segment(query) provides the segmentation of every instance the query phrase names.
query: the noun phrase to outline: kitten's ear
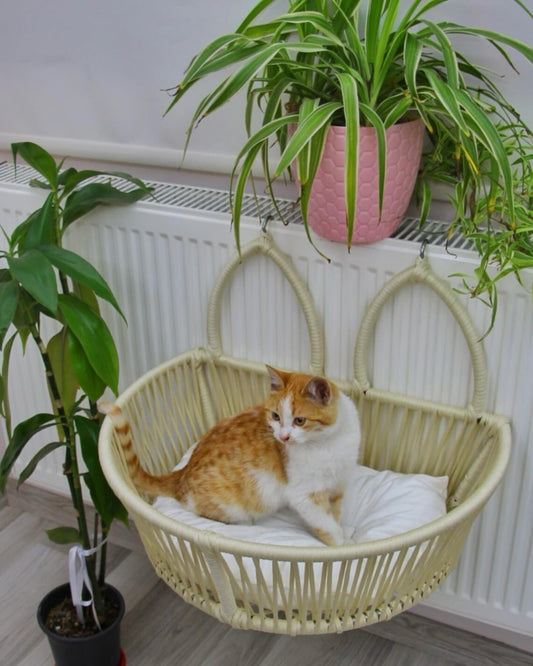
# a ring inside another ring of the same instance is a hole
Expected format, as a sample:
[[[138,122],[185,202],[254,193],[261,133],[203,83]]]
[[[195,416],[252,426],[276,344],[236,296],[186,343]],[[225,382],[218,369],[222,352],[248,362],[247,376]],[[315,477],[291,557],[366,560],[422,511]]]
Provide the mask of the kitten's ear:
[[[269,374],[270,382],[270,391],[278,391],[282,389],[285,385],[284,373],[268,365],[266,365]]]
[[[303,395],[323,406],[329,404],[332,394],[331,388],[329,382],[324,378],[319,376],[315,376],[307,383],[303,391]]]

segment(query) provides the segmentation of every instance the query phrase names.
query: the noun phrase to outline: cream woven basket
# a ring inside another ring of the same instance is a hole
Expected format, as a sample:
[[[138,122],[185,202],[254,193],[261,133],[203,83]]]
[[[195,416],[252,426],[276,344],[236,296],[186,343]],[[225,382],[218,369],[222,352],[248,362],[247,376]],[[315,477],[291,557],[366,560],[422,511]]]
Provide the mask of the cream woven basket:
[[[162,515],[132,485],[110,419],[104,420],[99,443],[100,458],[106,478],[131,514],[156,573],[186,601],[234,627],[295,635],[340,632],[385,620],[425,599],[455,567],[472,523],[501,480],[510,454],[510,426],[505,418],[485,412],[486,368],[482,346],[466,311],[448,286],[432,272],[427,260],[418,258],[414,266],[396,275],[373,299],[362,321],[355,346],[354,381],[337,383],[358,405],[362,428],[361,464],[378,469],[449,476],[448,512],[444,517],[398,536],[365,543],[335,547],[266,546],[197,529]],[[192,444],[217,420],[263,401],[269,387],[264,365],[223,354],[220,323],[222,295],[236,268],[251,255],[262,252],[277,264],[299,298],[309,330],[311,352],[310,373],[323,374],[323,335],[309,290],[288,260],[264,233],[224,267],[214,286],[208,308],[208,347],[190,350],[148,372],[127,389],[117,399],[132,424],[134,446],[145,468],[157,474],[172,470]],[[461,327],[471,353],[474,377],[473,399],[465,408],[419,400],[371,387],[366,370],[367,351],[381,307],[397,290],[414,281],[428,285],[443,299]]]

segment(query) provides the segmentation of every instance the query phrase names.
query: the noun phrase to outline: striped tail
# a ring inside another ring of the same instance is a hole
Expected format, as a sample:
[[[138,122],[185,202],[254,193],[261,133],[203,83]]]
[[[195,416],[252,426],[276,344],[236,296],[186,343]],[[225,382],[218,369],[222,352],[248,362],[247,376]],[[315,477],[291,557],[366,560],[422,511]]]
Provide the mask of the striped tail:
[[[130,477],[137,488],[153,495],[166,495],[177,497],[177,487],[180,474],[176,471],[162,476],[154,476],[144,470],[136,453],[133,448],[131,427],[122,409],[114,403],[102,401],[97,405],[100,412],[107,415],[111,420],[123,450]]]

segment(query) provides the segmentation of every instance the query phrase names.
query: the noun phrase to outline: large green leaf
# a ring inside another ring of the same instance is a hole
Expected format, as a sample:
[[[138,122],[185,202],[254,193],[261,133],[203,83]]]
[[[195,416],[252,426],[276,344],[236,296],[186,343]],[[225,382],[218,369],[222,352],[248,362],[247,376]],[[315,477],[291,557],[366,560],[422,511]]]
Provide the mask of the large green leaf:
[[[134,203],[141,199],[147,193],[145,188],[136,188],[129,191],[123,191],[118,189],[108,182],[104,183],[90,183],[85,185],[79,189],[73,191],[67,198],[64,209],[63,218],[63,231],[73,222],[100,205],[108,206],[125,205]]]
[[[10,360],[10,356],[13,344],[18,334],[14,333],[8,340],[4,346],[3,351],[0,378],[0,415],[5,419],[5,429],[8,439],[11,439],[12,435],[11,430],[11,414],[8,387],[8,381]]]
[[[80,532],[76,529],[72,527],[58,527],[46,531],[48,538],[53,542],[61,545],[65,545],[73,543],[82,543],[82,538]]]
[[[0,462],[0,492],[4,491],[8,476],[12,468],[18,457],[26,445],[34,435],[43,430],[56,424],[58,418],[53,414],[39,413],[20,423],[16,427]]]
[[[78,384],[73,366],[72,357],[68,346],[67,331],[63,329],[49,340],[47,347],[47,352],[54,374],[55,379],[65,412],[68,414],[74,405],[78,388]]]
[[[19,476],[17,483],[17,488],[25,482],[34,472],[39,462],[52,452],[65,445],[63,442],[52,442],[42,447],[30,461],[23,470]]]
[[[94,506],[105,524],[109,526],[114,518],[118,518],[127,524],[127,512],[110,487],[104,475],[99,461],[98,450],[99,422],[95,420],[78,415],[75,420],[82,456],[88,471],[88,475],[84,475],[84,479],[89,489]]]
[[[61,172],[58,179],[58,183],[63,189],[63,196],[69,193],[84,181],[98,177],[107,176],[120,179],[127,182],[134,184],[139,188],[143,190],[145,194],[151,194],[152,188],[145,185],[143,181],[130,175],[130,174],[120,171],[78,170],[72,167]]]
[[[114,308],[124,317],[116,299],[107,283],[98,271],[87,261],[82,257],[75,253],[60,247],[50,245],[38,247],[39,249],[49,260],[54,266],[77,282],[91,288],[96,294],[113,305]]]
[[[81,344],[69,329],[67,335],[69,354],[72,364],[74,374],[80,387],[92,402],[96,402],[102,395],[106,388],[106,384],[98,375],[93,368]]]
[[[41,208],[34,212],[28,219],[29,222],[23,238],[20,243],[20,248],[23,250],[31,249],[42,244],[54,243],[56,241],[55,222],[54,193],[50,193]]]
[[[19,257],[7,257],[7,261],[12,274],[19,282],[22,286],[36,301],[49,310],[54,313],[57,311],[58,298],[56,276],[52,266],[50,262],[42,253],[35,249],[31,249]]]
[[[27,163],[45,177],[48,182],[53,186],[56,184],[58,170],[55,161],[51,155],[39,145],[31,142],[20,142],[11,144],[13,158],[15,163],[18,156],[22,157]]]
[[[31,328],[38,323],[41,309],[32,296],[23,289],[20,289],[17,308],[13,320],[13,324],[16,328],[21,341],[23,352],[25,351],[26,342],[31,333]]]
[[[108,327],[100,316],[88,305],[72,294],[59,296],[59,308],[67,323],[72,333],[80,344],[96,374],[117,394],[118,390],[118,379],[119,367],[118,356],[114,342]]]
[[[17,308],[19,296],[19,288],[17,282],[12,280],[8,282],[0,282],[0,349],[2,348],[5,335],[9,327],[12,322]]]

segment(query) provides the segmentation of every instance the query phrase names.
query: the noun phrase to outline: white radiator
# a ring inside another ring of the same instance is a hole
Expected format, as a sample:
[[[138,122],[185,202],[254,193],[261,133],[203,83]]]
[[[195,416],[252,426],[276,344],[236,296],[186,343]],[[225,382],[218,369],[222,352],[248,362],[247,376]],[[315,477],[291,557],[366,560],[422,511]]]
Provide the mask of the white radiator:
[[[128,320],[127,328],[109,307],[104,310],[118,345],[121,364],[121,389],[151,367],[189,348],[206,343],[205,316],[208,295],[217,272],[234,250],[225,192],[156,183],[156,201],[143,201],[134,207],[107,209],[88,216],[69,233],[68,246],[89,258],[109,281]],[[423,613],[487,633],[533,652],[533,348],[533,304],[529,295],[512,278],[502,282],[496,327],[485,340],[489,369],[488,409],[511,416],[513,427],[513,453],[506,479],[475,525],[455,574],[422,606]],[[343,380],[351,376],[355,335],[360,317],[369,299],[389,276],[413,263],[419,251],[421,238],[414,221],[407,220],[394,238],[346,252],[345,246],[324,242],[318,244],[331,259],[329,265],[311,248],[300,225],[284,226],[277,222],[268,225],[276,241],[291,257],[309,285],[326,329],[326,373]],[[457,326],[445,308],[426,287],[416,286],[398,296],[383,312],[369,364],[375,386],[456,404],[466,404],[472,389],[468,352]],[[255,257],[229,288],[223,322],[224,347],[235,354],[288,367],[306,367],[309,350],[305,320],[277,269],[263,257]],[[15,185],[11,165],[0,165],[0,224],[8,231],[42,201],[43,194],[26,186],[30,171],[21,168]],[[39,358],[29,363],[18,360],[9,382],[15,424],[37,409],[47,410],[46,393],[40,381]],[[475,265],[473,253],[453,238],[449,250],[431,243],[426,250],[435,271],[444,277],[457,273],[469,273]],[[44,487],[65,491],[59,455],[41,464],[31,481]],[[464,299],[481,332],[487,329],[491,313],[479,301]],[[249,216],[243,226],[243,241],[254,238],[260,226],[250,197]],[[297,214],[287,202],[285,211],[297,220]],[[29,448],[16,471],[31,457]]]

